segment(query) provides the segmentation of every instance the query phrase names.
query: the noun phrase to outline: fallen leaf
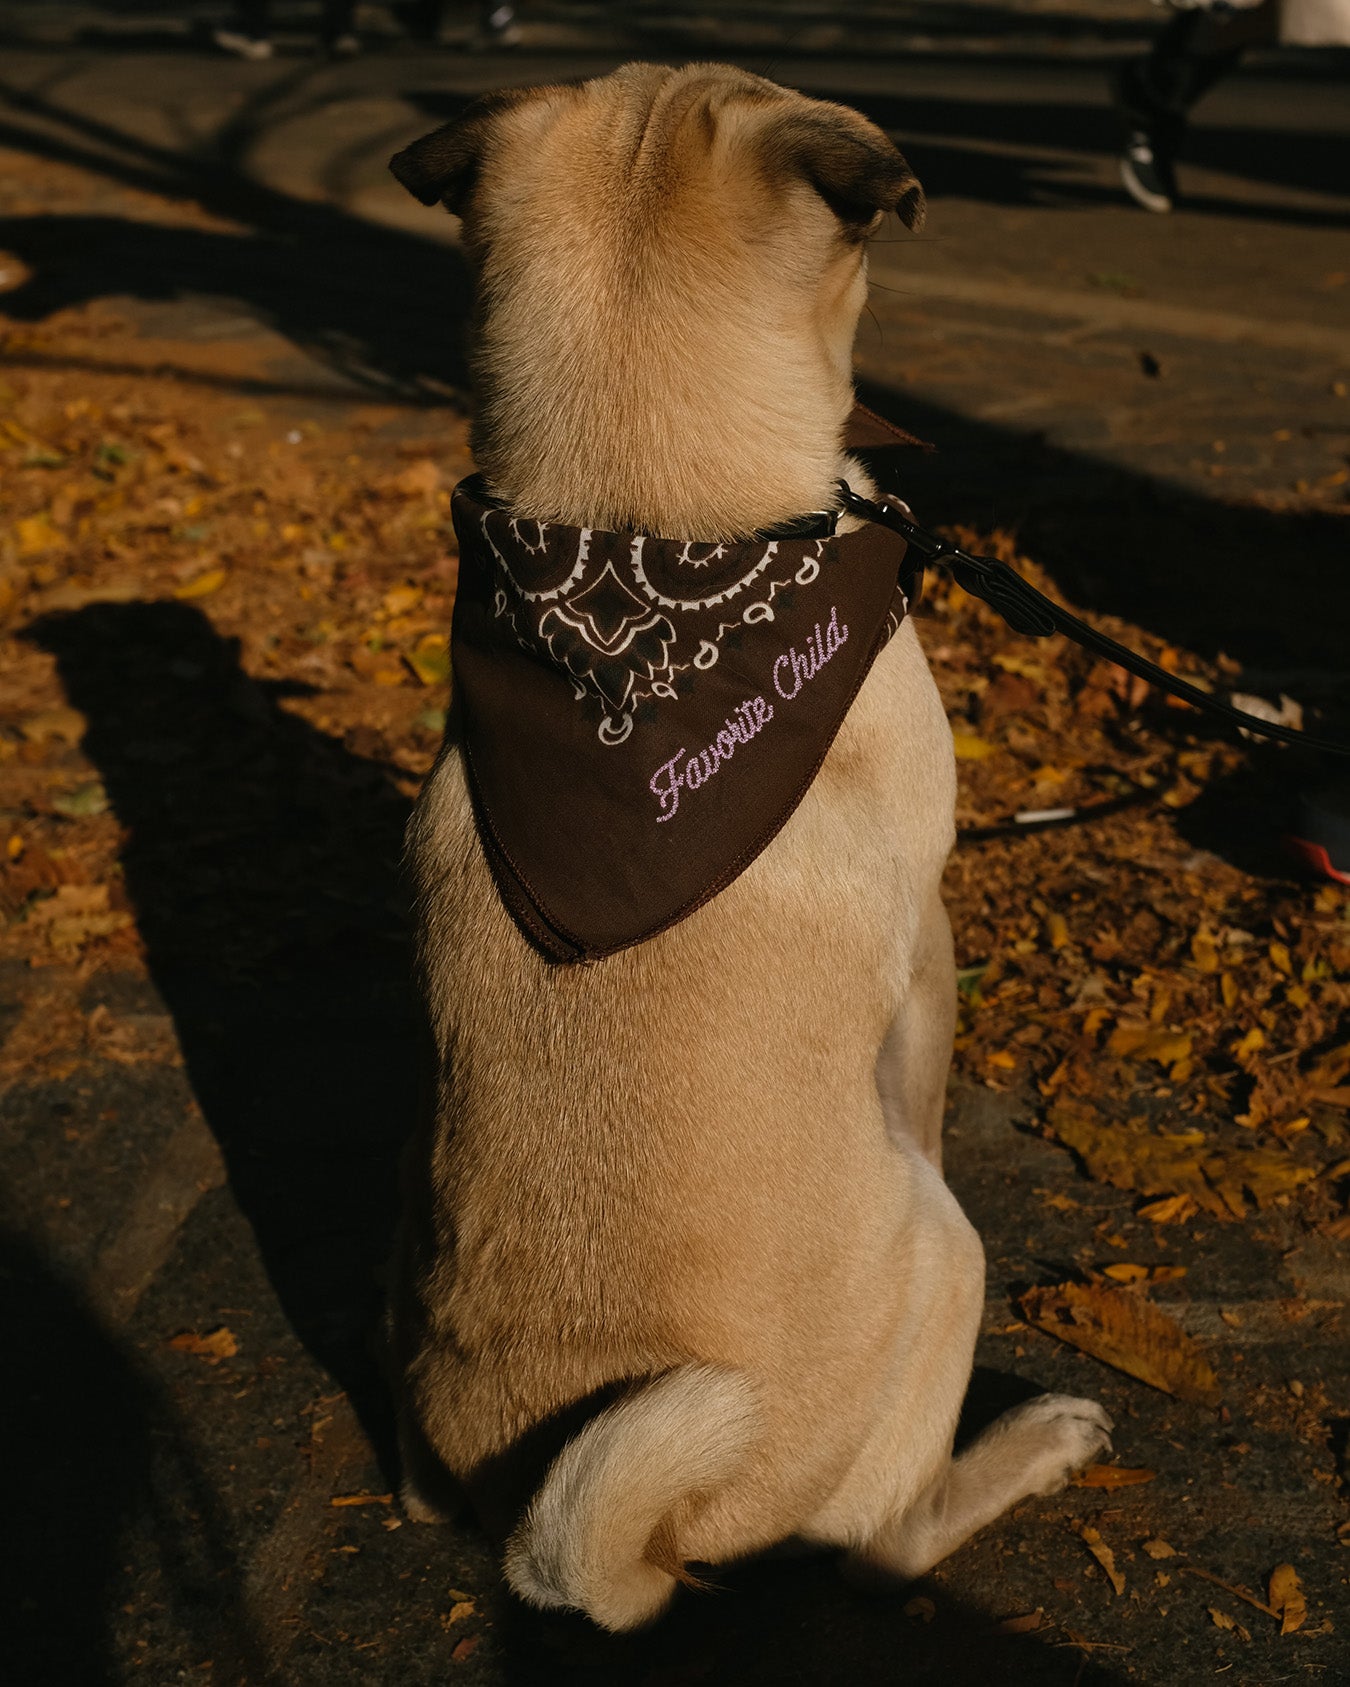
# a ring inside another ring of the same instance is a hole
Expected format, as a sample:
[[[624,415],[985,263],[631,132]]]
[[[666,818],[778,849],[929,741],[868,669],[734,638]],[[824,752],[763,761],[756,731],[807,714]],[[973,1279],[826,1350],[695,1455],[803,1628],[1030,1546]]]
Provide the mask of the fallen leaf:
[[[444,634],[432,633],[424,636],[406,658],[409,666],[418,680],[425,686],[438,686],[449,682],[451,670],[450,656],[447,639]]]
[[[1124,1593],[1126,1584],[1123,1574],[1117,1569],[1113,1550],[1106,1545],[1097,1529],[1089,1525],[1082,1525],[1078,1532],[1088,1550],[1103,1570],[1117,1597]]]
[[[1179,1280],[1187,1275],[1187,1267],[1169,1264],[1150,1266],[1134,1263],[1119,1262],[1103,1267],[1103,1274],[1113,1280],[1128,1286],[1142,1284],[1153,1285]]]
[[[1111,1490],[1148,1483],[1156,1479],[1157,1471],[1145,1468],[1128,1468],[1112,1465],[1092,1464],[1076,1477],[1073,1486]]]
[[[84,818],[96,816],[106,812],[109,806],[109,800],[105,789],[99,781],[91,781],[68,792],[55,795],[51,800],[52,809],[57,813],[69,818]]]
[[[1137,1060],[1149,1059],[1167,1065],[1186,1059],[1192,1051],[1192,1036],[1188,1033],[1173,1033],[1161,1027],[1130,1022],[1120,1022],[1112,1033],[1107,1044],[1108,1053]]]
[[[1192,1217],[1199,1209],[1192,1195],[1182,1193],[1147,1203],[1139,1209],[1139,1216],[1146,1218],[1155,1225],[1182,1222]]]
[[[1176,1549],[1172,1547],[1170,1543],[1161,1538],[1154,1538],[1143,1541],[1141,1550],[1149,1557],[1155,1560],[1163,1560],[1177,1556]]]
[[[964,761],[979,761],[996,754],[996,746],[969,732],[953,731],[953,746],[956,759]]]
[[[1002,1635],[1018,1635],[1038,1631],[1042,1625],[1044,1614],[1043,1608],[1038,1608],[1034,1611],[1020,1615],[1011,1616],[998,1621],[995,1626],[995,1633]]]
[[[1266,1038],[1263,1031],[1258,1027],[1253,1027],[1241,1038],[1230,1044],[1230,1053],[1240,1062],[1249,1059],[1251,1055],[1266,1047]]]
[[[1057,1103],[1047,1114],[1046,1124],[1054,1136],[1081,1157],[1092,1178],[1144,1195],[1185,1197],[1217,1218],[1245,1217],[1248,1196],[1260,1209],[1318,1175],[1318,1168],[1295,1160],[1285,1149],[1260,1147],[1213,1150],[1201,1131],[1164,1132],[1151,1130],[1144,1120],[1108,1123],[1083,1103],[1076,1100]],[[1140,1210],[1156,1224],[1190,1216],[1179,1201],[1176,1207],[1152,1206]]]
[[[88,724],[85,716],[72,708],[59,707],[41,711],[25,720],[19,729],[28,742],[43,743],[53,737],[69,745],[77,745],[86,733]]]
[[[181,600],[193,600],[212,594],[221,588],[228,578],[227,571],[221,567],[205,571],[175,589],[174,596]]]
[[[1208,1613],[1216,1627],[1230,1631],[1236,1628],[1236,1621],[1229,1615],[1216,1607],[1207,1607]]]
[[[1270,1606],[1280,1619],[1280,1631],[1282,1635],[1293,1633],[1305,1623],[1307,1616],[1306,1600],[1298,1577],[1292,1565],[1283,1562],[1273,1570],[1269,1579],[1268,1596]]]
[[[214,1365],[224,1358],[233,1357],[238,1351],[237,1340],[230,1330],[222,1325],[204,1335],[189,1331],[182,1332],[170,1339],[168,1344],[172,1349],[203,1358]]]
[[[20,556],[38,555],[63,544],[63,536],[54,526],[47,515],[41,514],[19,520],[15,525],[18,552]]]
[[[1212,1406],[1218,1403],[1221,1391],[1218,1379],[1199,1348],[1175,1321],[1145,1299],[1123,1290],[1068,1283],[1056,1286],[1030,1289],[1021,1296],[1020,1307],[1031,1324],[1134,1378],[1181,1399]]]
[[[463,1662],[473,1655],[480,1642],[480,1637],[475,1635],[462,1638],[451,1651],[451,1659],[455,1662]]]
[[[473,1615],[476,1609],[475,1602],[471,1599],[457,1601],[452,1605],[445,1618],[446,1627],[452,1625]]]
[[[393,1493],[375,1494],[364,1492],[353,1493],[333,1496],[330,1500],[330,1505],[337,1507],[351,1507],[372,1504],[388,1505],[392,1503]]]

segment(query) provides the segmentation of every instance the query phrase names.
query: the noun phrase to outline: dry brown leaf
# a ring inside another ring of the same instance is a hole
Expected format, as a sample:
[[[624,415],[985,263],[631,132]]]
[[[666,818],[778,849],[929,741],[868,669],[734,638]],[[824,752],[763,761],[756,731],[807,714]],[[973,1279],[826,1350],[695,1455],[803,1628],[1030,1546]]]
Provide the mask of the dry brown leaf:
[[[1008,1617],[997,1622],[995,1626],[995,1633],[1002,1635],[1018,1635],[1038,1631],[1042,1625],[1044,1616],[1043,1608],[1038,1608],[1032,1612]]]
[[[214,1364],[224,1358],[233,1357],[238,1351],[237,1340],[230,1330],[222,1325],[203,1335],[190,1331],[181,1332],[170,1339],[168,1345],[173,1349],[200,1357]]]
[[[353,1493],[333,1496],[330,1500],[330,1505],[337,1507],[351,1507],[372,1504],[388,1505],[392,1503],[393,1493],[375,1494],[364,1492]]]
[[[1248,1212],[1248,1198],[1260,1209],[1318,1175],[1318,1167],[1298,1162],[1284,1149],[1258,1147],[1211,1150],[1203,1131],[1172,1132],[1151,1131],[1143,1121],[1108,1123],[1086,1104],[1075,1100],[1055,1104],[1046,1117],[1050,1131],[1083,1160],[1091,1177],[1144,1195],[1188,1197],[1195,1205],[1220,1218],[1241,1218]],[[1172,1221],[1183,1213],[1159,1206],[1141,1209],[1155,1223]]]
[[[1220,1401],[1219,1381],[1201,1351],[1176,1322],[1146,1300],[1128,1291],[1068,1283],[1029,1290],[1021,1296],[1020,1306],[1029,1323],[1141,1381],[1181,1399],[1212,1406]]]
[[[1170,1543],[1161,1538],[1154,1538],[1143,1541],[1142,1549],[1147,1556],[1155,1560],[1162,1560],[1177,1556],[1176,1549],[1172,1547]]]
[[[1305,1623],[1307,1616],[1306,1600],[1297,1574],[1292,1565],[1283,1562],[1273,1570],[1269,1579],[1268,1592],[1269,1604],[1280,1620],[1281,1635],[1293,1633]]]
[[[1148,1483],[1156,1479],[1157,1471],[1145,1468],[1127,1468],[1113,1465],[1091,1464],[1075,1480],[1074,1485],[1079,1487],[1112,1490]]]
[[[1078,1532],[1088,1550],[1103,1570],[1117,1597],[1124,1593],[1126,1584],[1123,1574],[1117,1569],[1113,1550],[1106,1545],[1097,1529],[1089,1525],[1082,1525]]]
[[[1218,1608],[1214,1607],[1207,1607],[1208,1613],[1216,1627],[1226,1630],[1234,1630],[1237,1625],[1235,1619]]]

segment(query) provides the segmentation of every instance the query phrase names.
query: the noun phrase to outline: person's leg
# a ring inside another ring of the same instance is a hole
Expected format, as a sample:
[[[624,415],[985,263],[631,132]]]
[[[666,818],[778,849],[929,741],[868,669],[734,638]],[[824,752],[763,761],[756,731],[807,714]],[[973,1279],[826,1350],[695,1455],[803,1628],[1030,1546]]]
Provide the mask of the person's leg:
[[[1235,10],[1192,9],[1176,13],[1160,33],[1148,55],[1125,66],[1116,83],[1116,99],[1132,124],[1120,166],[1125,186],[1138,203],[1153,211],[1170,211],[1177,197],[1173,165],[1184,137],[1189,112],[1210,88],[1234,68],[1250,45],[1273,36],[1278,11],[1272,0],[1258,6]]]
[[[354,27],[354,19],[356,0],[324,0],[320,29],[321,44],[331,53],[347,56],[360,51],[360,42]]]

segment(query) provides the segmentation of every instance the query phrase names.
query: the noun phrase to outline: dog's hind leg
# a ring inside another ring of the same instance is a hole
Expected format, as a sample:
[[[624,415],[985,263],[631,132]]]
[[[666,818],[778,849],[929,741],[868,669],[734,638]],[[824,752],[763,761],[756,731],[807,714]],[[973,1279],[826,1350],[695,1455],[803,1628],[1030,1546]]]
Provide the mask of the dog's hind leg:
[[[913,954],[911,980],[880,1049],[876,1065],[876,1083],[891,1140],[907,1135],[937,1170],[942,1171],[941,1140],[947,1081],[956,1023],[956,979],[950,922],[936,891],[922,916]]]
[[[840,1487],[803,1533],[811,1539],[851,1546],[853,1567],[903,1578],[917,1577],[1024,1497],[1055,1491],[1109,1443],[1110,1420],[1098,1403],[1061,1395],[1046,1395],[1003,1414],[958,1456],[952,1454],[957,1423],[972,1368],[975,1343],[984,1307],[984,1252],[977,1235],[940,1176],[906,1144],[897,1151],[911,1160],[908,1229],[911,1251],[903,1266],[914,1293],[895,1332],[890,1383],[878,1406],[872,1434]]]
[[[1075,1473],[1110,1445],[1111,1418],[1096,1401],[1049,1393],[1004,1413],[955,1459],[903,1513],[889,1520],[853,1557],[854,1565],[907,1580],[921,1575],[981,1529],[1025,1498],[1059,1492]]]

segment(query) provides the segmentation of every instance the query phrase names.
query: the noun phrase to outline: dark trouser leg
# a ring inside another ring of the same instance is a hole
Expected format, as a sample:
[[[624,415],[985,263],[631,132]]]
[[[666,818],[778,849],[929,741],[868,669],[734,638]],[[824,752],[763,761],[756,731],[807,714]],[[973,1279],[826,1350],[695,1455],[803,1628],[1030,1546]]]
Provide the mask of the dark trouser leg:
[[[324,0],[321,25],[321,38],[326,43],[331,43],[341,37],[353,34],[354,17],[356,0]]]
[[[266,40],[270,34],[270,22],[271,0],[240,0],[237,11],[239,25],[243,33],[256,40]]]
[[[1210,88],[1236,67],[1247,47],[1272,36],[1276,23],[1276,7],[1268,1],[1260,7],[1216,15],[1199,9],[1176,13],[1161,31],[1147,57],[1126,66],[1118,85],[1118,97],[1127,114],[1171,151],[1180,142],[1190,110]]]

